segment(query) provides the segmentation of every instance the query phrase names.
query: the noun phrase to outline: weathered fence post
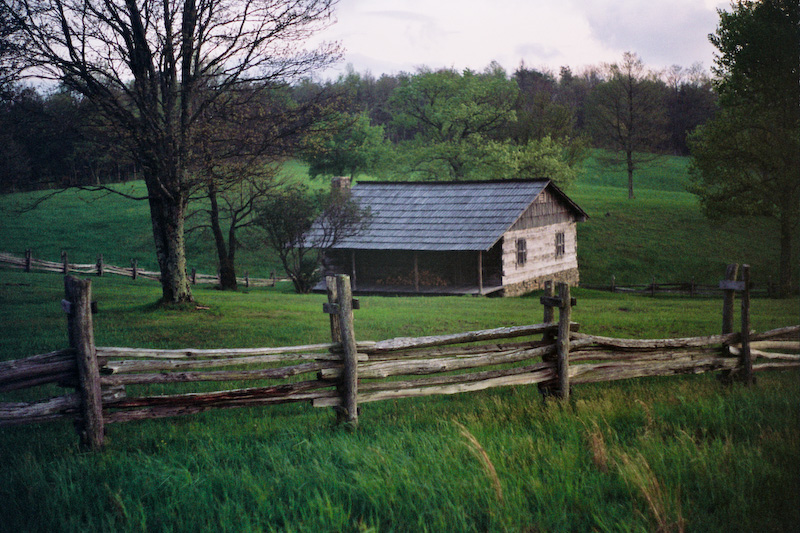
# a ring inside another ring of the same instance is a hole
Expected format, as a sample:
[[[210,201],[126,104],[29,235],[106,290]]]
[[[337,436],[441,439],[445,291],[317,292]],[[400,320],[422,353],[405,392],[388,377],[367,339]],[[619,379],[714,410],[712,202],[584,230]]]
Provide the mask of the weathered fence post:
[[[196,274],[197,276],[196,268],[193,267],[191,271],[191,283],[192,285],[196,285]]]
[[[746,264],[742,266],[742,279],[744,286],[742,293],[741,314],[741,348],[739,360],[739,379],[747,385],[754,384],[752,361],[750,347],[750,266]]]
[[[540,300],[543,306],[543,323],[550,324],[554,322],[554,308],[553,304],[554,290],[552,279],[544,281],[544,294],[542,299]],[[551,381],[537,383],[539,391],[543,398],[552,395],[554,383]],[[545,342],[552,342],[555,337],[551,331],[546,331],[541,338]],[[543,362],[554,362],[557,358],[551,354],[542,355]]]
[[[245,271],[245,275],[244,277],[245,283],[245,287],[248,288],[249,288],[250,284],[249,273],[248,271]]]
[[[68,315],[68,329],[70,346],[75,352],[78,371],[78,387],[81,399],[79,435],[82,448],[94,451],[102,450],[104,439],[104,428],[99,370],[94,341],[91,307],[91,281],[68,276],[65,279],[65,300],[61,303]]]
[[[69,270],[68,255],[66,251],[61,251],[62,273],[66,276],[69,272]]]
[[[131,263],[132,277],[133,280],[136,280],[138,276],[138,260],[134,259],[131,259]]]
[[[30,273],[32,268],[32,251],[30,248],[25,251],[25,270],[23,270],[27,273]]]
[[[353,427],[357,425],[358,417],[357,394],[357,350],[353,322],[353,301],[350,279],[347,275],[326,276],[328,303],[323,309],[330,314],[330,320],[332,343],[340,345],[342,349],[343,371],[340,384],[337,388],[341,396],[341,404],[337,410],[337,419]]]
[[[616,292],[616,279],[615,275],[612,275],[610,291],[612,293]]]
[[[271,273],[272,283],[272,287],[275,287],[276,285],[277,278],[276,271],[273,270]]]
[[[338,296],[338,317],[343,353],[344,370],[343,375],[343,405],[345,422],[353,426],[357,426],[358,418],[357,395],[357,351],[353,319],[353,302],[350,278],[346,275],[337,275],[336,284]]]
[[[546,300],[542,302],[544,307],[543,318],[543,323],[550,323],[554,322],[554,307],[549,303]],[[548,280],[544,282],[544,296],[551,299],[554,295],[553,280]],[[552,339],[552,334],[548,332],[544,335]]]
[[[559,316],[558,335],[556,340],[557,346],[557,366],[558,394],[563,400],[568,400],[570,395],[569,376],[570,323],[571,317],[571,307],[572,307],[569,284],[565,283],[558,283],[558,298],[561,300],[559,308]]]
[[[651,290],[651,297],[655,297],[656,291],[656,279],[654,275],[652,278],[652,283],[650,288]]]
[[[97,272],[97,276],[99,277],[103,276],[104,272],[104,267],[103,254],[98,254],[97,262],[96,264]]]
[[[724,291],[724,296],[722,316],[722,334],[728,334],[733,332],[733,321],[735,297],[736,289],[725,282],[735,282],[738,272],[739,265],[734,263],[727,265],[725,279],[720,284]]]

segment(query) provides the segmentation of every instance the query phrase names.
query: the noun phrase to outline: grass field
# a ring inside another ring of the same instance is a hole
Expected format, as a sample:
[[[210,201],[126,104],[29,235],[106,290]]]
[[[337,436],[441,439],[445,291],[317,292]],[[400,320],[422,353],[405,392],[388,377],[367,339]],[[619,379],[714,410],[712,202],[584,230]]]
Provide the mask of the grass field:
[[[541,401],[536,387],[513,387],[453,396],[363,404],[358,431],[348,432],[335,426],[333,412],[303,404],[212,412],[181,418],[110,425],[104,454],[81,454],[72,424],[56,423],[0,429],[0,531],[526,531],[794,531],[800,521],[800,373],[760,372],[756,387],[722,387],[712,375],[643,379],[576,387],[568,404]],[[665,171],[629,203],[624,189],[587,178],[567,192],[593,217],[579,229],[581,273],[585,283],[607,283],[612,274],[621,282],[696,278],[699,283],[719,280],[727,261],[750,261],[757,281],[776,267],[776,254],[767,221],[753,220],[714,225],[703,220],[694,198],[674,188],[675,172]],[[201,286],[193,290],[203,309],[177,310],[155,306],[161,288],[154,282],[107,277],[92,279],[100,311],[95,320],[97,345],[178,348],[254,347],[326,342],[330,333],[321,295],[295,295],[288,284],[228,293]],[[63,247],[76,262],[91,262],[101,250],[108,262],[126,264],[131,256],[154,269],[146,211],[142,204],[70,191],[40,209],[17,218],[9,207],[23,198],[0,198],[0,250],[19,253],[32,246],[37,256],[55,260]],[[543,313],[537,294],[511,299],[363,297],[354,322],[359,340],[445,333],[539,322]],[[575,289],[574,317],[584,332],[621,337],[656,338],[718,333],[721,323],[719,299],[652,298]],[[61,275],[0,270],[0,361],[64,348],[67,343]],[[800,323],[797,300],[755,299],[751,313],[754,330]],[[240,256],[252,275],[267,275],[273,261],[263,249],[252,248]],[[195,241],[188,252],[200,271],[214,256]],[[31,399],[31,392],[0,393],[0,402]]]
[[[332,412],[301,405],[213,412],[182,418],[108,426],[107,451],[101,455],[79,453],[72,424],[62,423],[2,429],[0,439],[0,531],[478,531],[680,531],[787,531],[800,520],[800,445],[798,372],[762,372],[756,388],[722,387],[712,375],[638,380],[576,387],[569,405],[543,404],[535,387],[514,387],[458,396],[364,404],[357,433],[334,427]],[[195,296],[210,310],[182,311],[153,307],[160,288],[153,282],[101,277],[92,283],[101,311],[95,318],[97,345],[209,347],[280,345],[326,341],[329,333],[321,295],[293,295],[287,284],[231,294],[199,287]],[[541,308],[536,296],[513,299],[364,297],[355,321],[359,339],[442,333],[540,321]],[[713,333],[719,329],[721,303],[718,299],[645,298],[577,289],[575,315],[584,331],[618,336],[659,337]],[[63,291],[60,275],[0,272],[2,359],[60,348],[66,345],[65,320],[58,304]],[[759,330],[797,322],[795,301],[758,299],[753,304],[753,326]],[[26,396],[5,394],[5,402]]]

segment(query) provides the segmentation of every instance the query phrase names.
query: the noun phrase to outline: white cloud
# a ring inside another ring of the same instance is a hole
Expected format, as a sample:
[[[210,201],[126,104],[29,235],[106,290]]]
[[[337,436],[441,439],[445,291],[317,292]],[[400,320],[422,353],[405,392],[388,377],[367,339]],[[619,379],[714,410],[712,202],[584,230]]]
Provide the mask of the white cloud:
[[[358,71],[371,70],[376,76],[384,72],[412,71],[419,66],[482,69],[495,60],[511,71],[523,60],[528,66],[549,68],[555,71],[564,64],[578,70],[582,66],[618,60],[624,51],[637,52],[649,66],[656,68],[677,64],[687,66],[699,61],[710,67],[712,51],[706,35],[714,31],[717,22],[716,7],[725,7],[725,3],[712,0],[562,0],[340,0],[337,10],[338,23],[321,36],[328,40],[339,40],[348,53],[339,71],[349,62]]]

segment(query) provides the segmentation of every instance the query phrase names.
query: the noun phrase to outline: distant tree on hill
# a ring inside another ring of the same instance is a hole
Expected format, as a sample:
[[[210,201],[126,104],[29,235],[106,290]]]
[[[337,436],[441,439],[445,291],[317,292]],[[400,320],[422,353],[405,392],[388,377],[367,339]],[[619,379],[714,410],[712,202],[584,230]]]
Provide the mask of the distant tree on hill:
[[[607,79],[596,87],[592,93],[588,111],[590,128],[596,144],[610,151],[611,157],[602,158],[601,163],[623,167],[627,173],[628,197],[634,199],[634,174],[637,168],[652,162],[657,157],[653,154],[666,141],[666,108],[656,75],[646,69],[642,60],[635,54],[626,51],[622,62],[607,65]]]
[[[690,140],[692,158],[690,190],[699,196],[707,215],[719,218],[746,215],[765,215],[777,219],[780,226],[780,291],[787,296],[791,290],[792,270],[792,240],[800,223],[800,97],[800,11],[796,0],[765,0],[761,2],[739,2],[728,12],[721,11],[719,26],[710,39],[719,52],[714,71],[716,75],[715,86],[719,96],[720,109],[715,118],[696,130]]]

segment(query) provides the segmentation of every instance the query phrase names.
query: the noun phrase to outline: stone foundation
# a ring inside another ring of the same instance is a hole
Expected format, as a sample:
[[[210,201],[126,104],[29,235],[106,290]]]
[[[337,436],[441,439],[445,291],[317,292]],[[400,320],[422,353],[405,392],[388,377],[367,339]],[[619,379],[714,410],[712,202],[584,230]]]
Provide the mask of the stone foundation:
[[[577,286],[579,282],[579,272],[577,268],[574,268],[523,281],[521,282],[505,286],[502,295],[506,297],[520,296],[533,291],[543,289],[546,281],[551,280],[555,283],[560,282],[567,283],[571,286]]]

